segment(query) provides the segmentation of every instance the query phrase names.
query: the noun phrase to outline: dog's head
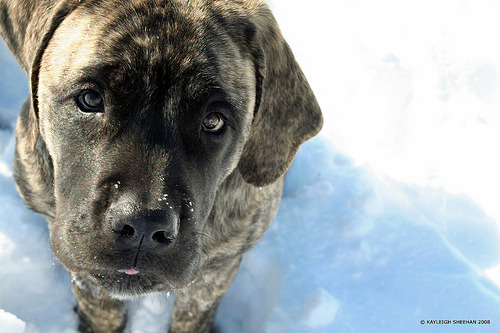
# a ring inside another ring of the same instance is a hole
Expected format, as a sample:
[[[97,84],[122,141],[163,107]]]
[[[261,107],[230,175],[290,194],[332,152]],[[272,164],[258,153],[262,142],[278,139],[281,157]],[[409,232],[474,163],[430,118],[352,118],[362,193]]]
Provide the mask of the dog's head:
[[[260,1],[140,1],[73,1],[60,3],[46,27],[45,35],[33,54],[31,73],[32,102],[30,127],[32,137],[44,142],[53,166],[56,215],[50,226],[52,251],[68,270],[90,272],[113,292],[131,295],[159,289],[180,288],[193,280],[200,262],[202,233],[219,187],[232,172],[239,173],[248,184],[265,186],[274,182],[287,170],[300,144],[318,132],[322,121],[318,105],[305,79],[267,6]]]

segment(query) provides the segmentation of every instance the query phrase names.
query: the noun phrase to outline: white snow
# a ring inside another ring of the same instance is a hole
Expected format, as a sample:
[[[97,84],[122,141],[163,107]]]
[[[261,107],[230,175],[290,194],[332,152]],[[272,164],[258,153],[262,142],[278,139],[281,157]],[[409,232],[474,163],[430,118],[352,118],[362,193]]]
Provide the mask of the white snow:
[[[0,331],[2,332],[17,333],[21,333],[25,332],[26,324],[21,320],[14,315],[5,311],[1,309],[0,310]]]
[[[500,332],[500,206],[498,202],[500,159],[496,157],[500,138],[500,49],[498,41],[500,4],[493,0],[379,1],[272,0],[271,4],[282,29],[317,96],[325,116],[325,126],[320,136],[308,141],[300,150],[287,176],[282,202],[275,221],[260,243],[245,256],[236,280],[221,303],[216,323],[223,332],[405,332],[437,331],[462,332]],[[27,79],[4,46],[0,43],[0,332],[75,332],[77,320],[73,310],[75,302],[70,290],[67,274],[50,253],[47,228],[43,218],[27,209],[17,194],[12,176],[15,119],[22,103],[28,95]],[[170,319],[164,315],[174,299],[170,296],[151,296],[131,302],[128,332],[164,332]],[[489,324],[427,324],[427,320],[490,320]]]
[[[334,321],[340,305],[340,302],[330,295],[325,289],[320,288],[315,292],[306,300],[301,317],[301,323],[307,328],[316,328],[328,325]]]

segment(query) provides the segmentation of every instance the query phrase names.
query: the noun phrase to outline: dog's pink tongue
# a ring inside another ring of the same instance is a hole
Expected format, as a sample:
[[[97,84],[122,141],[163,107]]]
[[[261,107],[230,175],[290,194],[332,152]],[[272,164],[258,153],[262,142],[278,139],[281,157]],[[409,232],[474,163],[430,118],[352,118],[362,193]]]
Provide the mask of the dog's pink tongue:
[[[135,275],[139,273],[139,271],[134,268],[130,268],[132,269],[124,270],[118,270],[118,272],[127,274],[128,275]]]

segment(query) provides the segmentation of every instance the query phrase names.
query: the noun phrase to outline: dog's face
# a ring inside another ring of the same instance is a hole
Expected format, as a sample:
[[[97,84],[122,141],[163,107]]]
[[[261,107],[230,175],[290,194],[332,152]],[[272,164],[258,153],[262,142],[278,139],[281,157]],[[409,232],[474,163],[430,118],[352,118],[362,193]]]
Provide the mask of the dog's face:
[[[39,75],[38,98],[40,131],[52,159],[54,171],[54,189],[56,201],[56,216],[50,227],[52,251],[68,270],[89,272],[112,292],[123,296],[182,287],[194,279],[200,260],[202,234],[219,186],[236,167],[249,134],[254,112],[256,96],[255,68],[250,53],[235,43],[230,33],[245,36],[246,27],[242,26],[240,32],[229,32],[207,23],[206,13],[193,8],[169,6],[152,8],[142,6],[131,10],[104,8],[81,9],[73,12],[59,26],[43,55]]]
[[[265,186],[273,183],[287,170],[300,144],[317,133],[322,126],[322,116],[313,93],[282,36],[269,9],[262,0],[116,0],[94,1],[60,0],[51,12],[38,13],[43,17],[22,29],[12,30],[8,24],[4,30],[14,54],[31,77],[31,105],[18,124],[16,181],[24,198],[33,209],[50,217],[51,246],[54,253],[69,271],[90,274],[115,295],[123,297],[184,287],[194,280],[202,264],[203,238],[207,236],[205,226],[222,183],[233,172],[236,183],[223,190],[242,193],[241,186]],[[230,234],[229,226],[216,232]]]

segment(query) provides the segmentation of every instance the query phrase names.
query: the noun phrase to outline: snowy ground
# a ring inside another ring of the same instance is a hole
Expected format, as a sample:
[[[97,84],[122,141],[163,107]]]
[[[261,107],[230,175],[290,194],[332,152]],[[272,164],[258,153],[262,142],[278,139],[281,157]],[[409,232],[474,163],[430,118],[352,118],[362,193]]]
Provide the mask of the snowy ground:
[[[273,0],[272,5],[280,25],[315,91],[325,114],[326,123],[322,135],[305,144],[299,153],[287,177],[282,204],[274,224],[264,238],[246,257],[236,280],[221,304],[217,321],[223,332],[500,332],[500,205],[496,203],[500,186],[500,160],[495,155],[500,138],[500,49],[496,44],[500,23],[497,18],[498,8],[494,0],[380,1]],[[76,318],[72,311],[74,301],[66,274],[48,251],[48,234],[43,218],[27,210],[16,193],[11,168],[14,145],[13,128],[20,105],[27,95],[26,78],[2,44],[0,48],[0,332],[74,332]],[[168,322],[163,313],[173,300],[163,296],[153,296],[131,303],[129,332],[163,332]],[[476,325],[453,324],[453,320],[477,320]],[[452,324],[429,324],[426,320],[450,320]],[[479,324],[479,320],[489,320],[490,324]]]

